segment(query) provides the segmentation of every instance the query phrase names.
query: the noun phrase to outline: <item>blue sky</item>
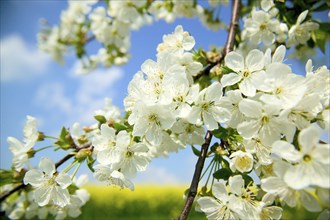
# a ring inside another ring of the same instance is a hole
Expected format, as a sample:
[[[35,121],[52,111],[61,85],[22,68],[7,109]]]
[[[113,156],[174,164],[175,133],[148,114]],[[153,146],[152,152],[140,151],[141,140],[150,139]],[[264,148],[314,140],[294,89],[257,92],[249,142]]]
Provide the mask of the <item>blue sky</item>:
[[[0,131],[1,145],[1,168],[9,168],[11,163],[11,156],[6,140],[7,136],[13,136],[22,141],[24,121],[27,114],[38,118],[40,131],[56,136],[59,132],[62,126],[68,127],[78,120],[83,126],[93,123],[93,112],[103,106],[103,98],[108,97],[113,99],[113,103],[123,110],[123,100],[127,93],[127,86],[133,75],[139,70],[142,63],[147,59],[155,59],[156,47],[161,41],[163,35],[173,32],[175,27],[180,24],[195,37],[196,43],[195,48],[201,47],[206,48],[213,44],[224,45],[227,32],[222,31],[216,32],[210,31],[204,28],[197,19],[180,19],[170,25],[160,21],[148,26],[144,26],[138,31],[132,33],[131,53],[133,57],[128,64],[120,67],[115,67],[108,69],[99,69],[87,76],[75,76],[74,71],[76,60],[72,53],[67,56],[65,64],[60,65],[51,59],[48,55],[38,51],[37,46],[36,35],[40,29],[39,18],[46,18],[50,24],[58,24],[60,12],[67,7],[67,1],[1,1],[1,30],[0,35],[1,47],[1,127]],[[172,154],[166,159],[161,158],[153,161],[147,171],[138,175],[135,182],[143,183],[181,184],[190,182],[196,160],[189,148],[176,154]],[[221,15],[227,23],[230,17],[228,8],[224,8]],[[296,73],[304,71],[304,66],[295,62],[293,66]],[[50,156],[56,160],[63,156],[63,152]],[[326,61],[326,56],[320,54],[321,60]],[[82,172],[89,172],[86,167],[82,167]],[[49,157],[50,151],[46,151]]]

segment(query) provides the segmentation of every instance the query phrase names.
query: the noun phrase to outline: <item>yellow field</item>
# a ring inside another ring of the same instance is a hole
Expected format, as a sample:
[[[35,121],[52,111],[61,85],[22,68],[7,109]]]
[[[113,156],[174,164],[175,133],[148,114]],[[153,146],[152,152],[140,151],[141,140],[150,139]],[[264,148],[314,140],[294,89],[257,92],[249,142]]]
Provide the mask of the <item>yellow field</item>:
[[[114,219],[123,220],[159,220],[176,219],[184,205],[183,194],[186,188],[183,186],[162,186],[150,185],[136,186],[135,191],[123,190],[109,186],[95,185],[91,185],[85,188],[91,193],[91,199],[82,209],[83,214],[77,218],[79,219],[90,220]],[[296,220],[309,219],[317,219],[317,214],[309,214],[302,208],[300,209],[286,209],[283,215],[283,219],[292,219]],[[192,210],[188,219],[197,220],[206,220],[205,215]]]
[[[104,186],[92,185],[85,188],[91,193],[91,199],[85,206],[82,211],[84,213],[78,218],[83,219],[126,219],[124,220],[133,219],[175,219],[180,212],[184,204],[183,193],[185,191],[185,187],[181,186],[158,186],[152,185],[136,186],[136,188],[133,192],[127,189],[123,190],[109,186]],[[203,214],[192,211],[189,219],[205,219]]]

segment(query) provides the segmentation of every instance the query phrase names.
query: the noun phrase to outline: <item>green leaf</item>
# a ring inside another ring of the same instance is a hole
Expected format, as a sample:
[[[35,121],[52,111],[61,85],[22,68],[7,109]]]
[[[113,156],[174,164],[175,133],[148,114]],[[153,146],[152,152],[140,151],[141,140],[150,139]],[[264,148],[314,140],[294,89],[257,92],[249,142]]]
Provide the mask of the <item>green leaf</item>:
[[[224,128],[220,126],[219,128],[212,131],[212,134],[216,137],[220,139],[227,137],[228,136],[227,132],[228,133],[227,129]]]
[[[69,134],[68,130],[64,127],[62,127],[59,139],[61,140],[65,140],[67,135]]]
[[[221,161],[221,167],[227,169],[229,169],[230,166],[228,161],[224,159],[222,160]]]
[[[324,32],[320,30],[317,30],[312,33],[312,38],[313,40],[316,44],[321,50],[324,54],[325,53],[326,47],[327,33]]]
[[[10,170],[5,170],[1,169],[0,172],[0,187],[1,187],[7,184],[13,183],[14,178],[13,177],[13,172]]]
[[[219,179],[228,180],[231,175],[232,175],[232,171],[231,170],[227,168],[228,169],[224,168],[222,168],[218,170],[213,173],[213,177],[216,179]]]
[[[228,74],[234,72],[236,71],[234,71],[228,67],[227,66],[223,66],[222,69],[221,68],[223,74]]]
[[[98,122],[102,124],[107,122],[106,118],[102,115],[97,115],[93,117],[98,121]]]
[[[200,77],[197,81],[197,82],[200,86],[200,90],[204,90],[203,89],[208,87],[211,83],[211,77],[207,75],[204,75]]]
[[[253,177],[248,176],[250,175],[244,174],[242,176],[245,182],[245,186],[249,185],[252,181],[252,184],[254,182],[252,178]]]
[[[192,145],[191,148],[192,146],[192,150],[195,155],[199,157],[201,153],[200,150],[199,150]]]
[[[219,145],[219,143],[217,142],[213,144],[210,148],[211,151],[214,152],[215,152],[217,148]]]
[[[123,130],[127,130],[127,126],[123,125],[125,124],[118,123],[114,122],[116,123],[113,123],[113,128],[114,126],[115,130],[119,131],[118,132]]]
[[[95,172],[95,170],[93,168],[93,164],[94,164],[96,160],[95,159],[94,160],[92,156],[88,156],[86,161],[88,168],[92,171],[90,172]]]
[[[62,128],[58,141],[55,142],[56,146],[57,145],[61,148],[65,150],[72,148],[74,145],[73,139],[72,138],[68,130],[64,127],[62,127]]]
[[[330,31],[330,22],[320,22],[319,25],[319,29],[325,32],[329,33]]]

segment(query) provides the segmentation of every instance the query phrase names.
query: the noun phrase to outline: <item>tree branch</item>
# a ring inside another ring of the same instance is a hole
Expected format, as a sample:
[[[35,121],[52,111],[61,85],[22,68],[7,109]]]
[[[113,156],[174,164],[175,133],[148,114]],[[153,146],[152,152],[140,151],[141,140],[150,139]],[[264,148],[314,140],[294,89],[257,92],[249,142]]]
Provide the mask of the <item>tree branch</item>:
[[[234,45],[235,41],[235,35],[236,35],[239,24],[239,18],[240,4],[240,0],[233,0],[232,13],[231,21],[227,38],[227,41],[223,50],[221,58],[224,59],[224,58],[229,52],[233,50]]]
[[[197,193],[198,185],[203,167],[204,165],[205,159],[207,155],[208,148],[210,144],[212,137],[212,133],[208,130],[205,136],[205,142],[202,146],[200,155],[196,164],[195,169],[194,175],[190,186],[185,205],[178,219],[183,220],[187,219],[188,215],[190,211],[195,197]]]
[[[209,146],[212,139],[212,135],[211,131],[207,131],[205,138],[205,142],[201,148],[201,152],[195,167],[195,171],[193,177],[189,190],[185,204],[181,213],[178,220],[186,220],[192,207],[195,197],[197,193],[199,181],[203,168]],[[222,52],[222,56],[219,59],[217,63],[220,63],[229,52],[233,50],[234,45],[235,41],[235,37],[238,27],[238,22],[239,16],[238,16],[240,8],[240,0],[233,0],[232,9],[232,14],[230,26],[225,46]],[[211,68],[208,67],[207,70],[209,72]]]

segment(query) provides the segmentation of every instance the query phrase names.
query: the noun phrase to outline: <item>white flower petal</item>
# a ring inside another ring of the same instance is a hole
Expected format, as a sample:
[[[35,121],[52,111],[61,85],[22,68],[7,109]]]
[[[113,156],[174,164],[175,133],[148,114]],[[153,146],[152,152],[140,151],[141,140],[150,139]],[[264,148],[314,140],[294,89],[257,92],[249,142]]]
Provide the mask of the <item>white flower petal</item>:
[[[264,191],[272,194],[276,194],[277,193],[284,188],[288,187],[287,186],[283,181],[283,180],[277,177],[267,177],[269,178],[262,179],[261,182],[261,187]]]
[[[23,180],[25,185],[30,184],[35,187],[38,187],[42,185],[45,180],[44,177],[43,173],[40,170],[32,169],[33,170],[29,170],[25,175]]]
[[[244,69],[244,59],[242,55],[236,52],[232,51],[227,54],[225,58],[225,65],[229,67],[231,69],[237,72]]]
[[[213,130],[217,128],[218,128],[218,124],[216,120],[214,118],[211,113],[207,112],[203,112],[202,114],[204,123],[208,130]]]
[[[187,118],[188,121],[193,124],[200,124],[201,122],[201,108],[197,107],[198,106],[193,106]]]
[[[51,159],[47,158],[44,157],[43,159],[42,157],[39,163],[39,168],[49,176],[52,176],[55,172],[56,171],[54,162]]]
[[[225,184],[222,182],[217,182],[213,184],[212,190],[213,194],[216,198],[225,203],[227,200],[228,202],[228,194]]]
[[[300,201],[301,203],[308,211],[313,212],[320,212],[322,209],[319,203],[316,198],[307,192],[305,191],[300,191]]]
[[[156,62],[150,59],[146,60],[141,66],[141,70],[147,75],[150,76],[154,75],[158,68],[158,66]]]
[[[61,207],[65,207],[66,205],[70,204],[70,195],[68,191],[68,190],[60,188],[62,187],[55,186],[55,188],[54,186],[51,194],[52,198],[52,199],[54,203],[55,204]]]
[[[37,202],[39,206],[44,206],[48,204],[52,196],[52,187],[46,186],[42,186],[38,188],[34,191],[34,198],[36,202]]]
[[[311,179],[315,178],[312,171],[310,167],[304,164],[301,164],[294,166],[287,170],[287,171],[284,176],[284,181],[292,188],[298,190],[303,189],[311,184],[313,180]]]
[[[298,140],[301,146],[301,148],[302,152],[307,153],[309,153],[312,149],[319,141],[320,134],[319,130],[315,127],[314,126],[310,126],[307,128],[302,130],[299,135]]]
[[[116,147],[123,148],[127,148],[127,147],[130,143],[130,135],[126,132],[128,131],[122,130],[124,131],[120,131],[117,135],[116,140]]]
[[[202,197],[198,199],[197,202],[200,206],[200,209],[207,214],[217,211],[217,210],[219,207],[219,203],[214,199],[210,197]]]
[[[298,25],[302,23],[305,19],[308,13],[308,10],[306,10],[302,12],[298,17],[296,24]]]
[[[272,153],[273,153],[281,157],[282,158],[287,160],[291,162],[297,162],[301,160],[302,156],[300,152],[296,150],[294,146],[291,144],[287,142],[281,140],[274,142],[272,145]]]
[[[195,39],[191,36],[186,37],[184,38],[182,44],[183,42],[183,46],[184,50],[189,51],[195,46]]]
[[[256,92],[256,88],[253,85],[251,80],[250,79],[246,79],[244,80],[239,84],[239,88],[242,93],[247,96],[251,97],[255,96]]]
[[[222,96],[222,86],[219,82],[215,82],[213,83],[208,87],[205,95],[205,99],[208,100],[212,101],[217,100]]]
[[[72,182],[70,176],[68,174],[64,173],[60,173],[56,176],[55,180],[61,187],[61,188],[65,189],[66,188],[70,185],[71,185]]]
[[[278,46],[274,53],[272,60],[273,63],[277,62],[281,62],[279,63],[283,62],[286,52],[286,47],[284,45],[280,45],[279,48]]]
[[[146,144],[142,143],[138,143],[134,144],[131,148],[132,151],[137,152],[147,152],[148,150],[148,148]]]
[[[235,175],[237,176],[232,176],[229,178],[229,182],[230,190],[231,192],[237,195],[241,195],[242,191],[242,188],[244,188],[244,180],[241,175]]]
[[[243,137],[247,139],[249,139],[257,135],[258,132],[260,128],[260,123],[258,121],[254,120],[249,120],[251,121],[246,121],[241,123],[237,126],[237,130],[239,134]]]
[[[248,117],[255,118],[261,118],[262,112],[262,104],[259,102],[252,100],[247,99],[243,99],[239,104],[239,109],[242,113]]]
[[[241,75],[234,73],[231,73],[223,75],[221,79],[221,83],[223,86],[224,87],[236,84],[238,82],[242,79]]]
[[[260,51],[256,49],[254,49],[249,52],[246,58],[246,65],[249,70],[253,72],[259,70],[261,70],[264,66],[264,56],[263,52]]]

